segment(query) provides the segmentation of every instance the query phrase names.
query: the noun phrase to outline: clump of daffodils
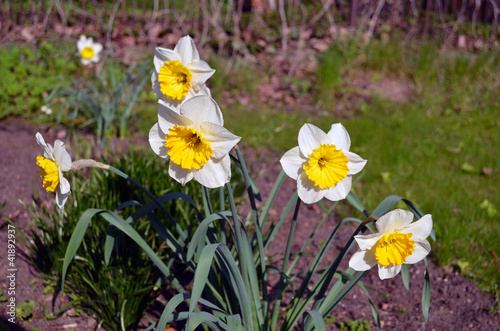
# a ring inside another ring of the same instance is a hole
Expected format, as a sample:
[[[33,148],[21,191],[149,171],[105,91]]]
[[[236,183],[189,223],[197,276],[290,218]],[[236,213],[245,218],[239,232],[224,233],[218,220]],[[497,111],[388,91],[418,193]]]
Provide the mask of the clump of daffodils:
[[[177,44],[173,50],[159,47],[156,48],[154,59],[155,72],[152,75],[152,80],[153,90],[159,100],[173,107],[177,107],[183,102],[197,95],[206,95],[210,96],[210,92],[205,83],[216,72],[205,61],[201,60],[197,49],[191,37],[185,36],[179,40]]]
[[[161,157],[169,160],[169,175],[183,185],[193,179],[209,188],[221,187],[230,180],[231,172],[229,152],[236,144],[241,139],[223,127],[223,119],[221,111],[215,101],[207,96],[197,96],[188,100],[180,106],[179,110],[160,103],[158,113],[158,121],[151,129],[149,135],[149,142],[154,152]]]
[[[280,161],[284,170],[287,175],[297,181],[298,196],[304,203],[314,203],[325,197],[330,200],[337,201],[345,198],[351,189],[352,181],[352,175],[356,174],[362,170],[367,161],[363,159],[358,155],[349,151],[351,142],[349,135],[341,123],[332,124],[330,131],[326,133],[312,124],[306,124],[300,129],[298,137],[298,146],[285,153]]]
[[[431,250],[431,246],[426,239],[431,233],[433,224],[431,215],[425,215],[417,221],[413,222],[413,213],[401,209],[397,209],[386,214],[378,219],[375,224],[376,228],[378,232],[366,235],[358,235],[354,237],[360,249],[352,257],[349,262],[349,266],[355,270],[360,271],[365,271],[376,265],[378,266],[378,274],[381,279],[391,278],[397,275],[401,270],[403,264],[413,264],[422,260],[428,255]]]
[[[49,192],[56,192],[56,204],[62,209],[70,193],[70,185],[67,179],[63,177],[63,172],[71,170],[72,162],[70,154],[66,150],[62,141],[56,140],[53,147],[49,144],[46,144],[41,134],[37,132],[36,139],[38,144],[44,151],[44,155],[37,156],[36,163],[40,169],[41,176],[43,180],[43,187]]]
[[[87,65],[91,63],[97,63],[100,59],[99,55],[103,48],[102,44],[93,41],[93,37],[86,37],[85,35],[81,35],[77,43],[77,47],[81,60],[82,64]]]

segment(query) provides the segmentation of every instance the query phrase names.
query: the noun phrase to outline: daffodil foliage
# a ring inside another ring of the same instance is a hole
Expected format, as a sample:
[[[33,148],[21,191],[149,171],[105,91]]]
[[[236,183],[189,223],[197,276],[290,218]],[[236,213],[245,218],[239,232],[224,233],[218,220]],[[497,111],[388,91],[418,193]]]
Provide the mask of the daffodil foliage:
[[[354,176],[363,170],[367,161],[350,150],[351,142],[348,132],[341,123],[334,123],[327,133],[312,124],[304,124],[298,134],[298,146],[285,153],[281,159],[282,170],[265,202],[249,172],[243,156],[237,145],[241,138],[224,128],[223,113],[205,85],[206,81],[214,72],[200,57],[192,39],[184,36],[172,50],[157,47],[154,59],[155,71],[152,77],[153,89],[158,97],[158,120],[149,131],[149,143],[155,154],[165,160],[165,174],[183,185],[193,180],[200,184],[199,194],[203,196],[203,206],[197,206],[189,196],[180,193],[156,197],[138,182],[112,166],[99,166],[127,179],[148,195],[151,200],[142,202],[127,220],[116,212],[96,209],[88,210],[81,218],[68,245],[63,268],[63,282],[70,263],[75,256],[90,221],[98,215],[112,227],[132,238],[158,268],[178,294],[168,301],[160,318],[145,330],[164,330],[169,322],[185,321],[185,330],[194,330],[202,324],[214,330],[277,330],[295,330],[300,325],[306,330],[326,330],[325,319],[356,284],[366,292],[378,328],[380,323],[376,307],[360,279],[376,265],[381,279],[391,278],[401,273],[405,284],[409,281],[409,265],[424,260],[432,248],[426,238],[432,235],[432,217],[424,214],[410,201],[394,195],[387,198],[370,214],[351,190]],[[324,211],[324,215],[311,230],[310,237],[314,237],[340,201],[347,199],[363,218],[348,217],[337,222],[305,271],[297,268],[310,242],[301,243],[301,249],[292,251],[296,224],[300,221],[300,205],[317,203]],[[174,261],[165,262],[134,229],[132,222],[143,217],[149,218],[152,225],[175,255],[175,269],[170,268]],[[170,200],[178,200],[194,209],[198,217],[192,221],[196,231],[180,227],[177,221],[183,215],[172,215],[163,203]],[[241,203],[249,203],[251,211],[248,216],[241,215],[233,194],[232,167],[241,173],[249,197]],[[272,213],[280,216],[270,221],[269,216],[286,176],[296,181],[297,189],[283,209]],[[268,265],[267,250],[279,231],[286,231],[288,238],[281,265]],[[44,172],[44,185],[49,190],[56,186],[56,167],[42,159],[39,164]],[[424,277],[423,312],[426,319],[429,310],[430,290],[429,276]],[[358,226],[347,240],[337,238],[338,230],[347,223],[354,223]],[[188,286],[183,286],[175,271],[181,269],[193,273],[193,282]],[[331,245],[335,241],[342,251],[324,268],[324,259],[332,254]],[[348,255],[355,242],[360,248],[350,257],[349,268],[340,271],[340,264]],[[106,258],[113,254],[114,232],[110,231],[106,243]],[[271,294],[270,273],[276,273],[280,278]],[[391,210],[399,200],[404,201],[409,210]],[[325,199],[333,202],[328,209],[323,203]],[[283,227],[290,214],[290,225]],[[285,292],[293,295],[285,300]],[[212,204],[215,197],[220,204]]]

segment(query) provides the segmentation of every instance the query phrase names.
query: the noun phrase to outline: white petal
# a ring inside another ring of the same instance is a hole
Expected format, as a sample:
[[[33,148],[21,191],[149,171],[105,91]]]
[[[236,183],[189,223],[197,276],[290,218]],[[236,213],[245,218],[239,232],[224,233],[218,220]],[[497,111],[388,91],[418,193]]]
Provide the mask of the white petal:
[[[241,137],[235,135],[225,128],[219,125],[209,122],[203,122],[201,126],[201,132],[204,138],[209,142],[214,154],[211,157],[215,159],[219,159],[226,156],[233,147],[240,141]]]
[[[374,266],[378,263],[373,252],[369,251],[360,250],[355,253],[354,254],[349,261],[349,267],[357,271],[364,271],[369,269]]]
[[[180,57],[180,60],[182,64],[186,65],[196,60],[200,60],[199,54],[193,40],[192,40],[190,36],[185,36],[180,39],[174,49],[174,52],[178,53]]]
[[[81,58],[81,62],[83,65],[87,65],[91,63],[92,62],[88,59]]]
[[[195,91],[199,91],[205,83],[216,71],[210,67],[205,61],[199,60],[193,62],[189,64],[188,68],[189,68],[192,74],[192,78],[191,83],[192,87]]]
[[[301,154],[298,146],[291,149],[284,154],[280,160],[281,166],[282,164],[283,169],[288,176],[295,180],[297,180],[300,174],[304,171],[303,166],[308,160]]]
[[[158,102],[158,122],[161,129],[165,134],[169,133],[169,129],[174,127],[176,124],[182,127],[192,127],[194,123],[186,117],[179,114],[176,109],[168,106],[164,103]]]
[[[225,183],[229,182],[231,175],[230,159],[229,155],[227,155],[221,159],[216,161],[211,159],[206,163],[195,173],[194,177],[196,181],[208,188],[215,188],[223,186]]]
[[[348,171],[348,175],[353,175],[358,173],[362,170],[365,165],[367,161],[363,159],[358,155],[354,153],[350,152],[345,152],[344,150],[344,153],[348,159],[348,165],[347,163]]]
[[[66,150],[62,141],[58,140],[57,139],[54,143],[54,148],[53,152],[54,160],[59,168],[63,171],[68,171],[71,169],[72,163],[71,157],[70,155]]]
[[[151,129],[149,133],[149,142],[151,147],[156,154],[163,158],[168,158],[167,149],[164,144],[165,144],[165,141],[166,135],[160,128],[158,123],[156,123]]]
[[[203,122],[209,122],[217,124],[223,127],[223,118],[222,113],[216,102],[211,98],[207,96],[201,95],[192,98],[183,103],[180,108],[180,113],[188,118],[200,126]]]
[[[401,209],[398,209],[391,211],[386,214],[382,216],[377,220],[375,224],[378,231],[382,233],[391,233],[398,229],[402,229],[411,223],[413,219],[413,214],[409,211]]]
[[[311,124],[305,123],[301,128],[299,132],[298,139],[298,143],[301,153],[308,158],[310,154],[322,144],[328,143],[329,139],[326,133],[317,127]]]
[[[38,132],[37,131],[36,136],[35,135],[38,144],[44,151],[44,157],[49,159],[54,160],[53,151],[52,147],[50,144],[46,144],[42,135]]]
[[[381,238],[384,234],[376,233],[372,233],[374,234],[362,235],[358,235],[354,236],[355,239],[357,243],[361,250],[369,250],[373,248]]]
[[[170,177],[171,177],[183,185],[184,185],[188,182],[193,179],[196,169],[190,170],[182,168],[181,166],[176,164],[170,161],[169,166],[169,173]]]
[[[416,242],[414,247],[415,251],[411,255],[406,258],[406,264],[413,264],[421,261],[422,260],[430,253],[431,249],[430,243],[426,240],[422,240],[424,241]]]
[[[347,196],[350,191],[352,184],[352,177],[348,175],[343,180],[343,181],[336,184],[334,188],[327,188],[325,197],[330,200],[333,201],[338,201],[343,199]]]
[[[378,270],[379,278],[383,280],[391,278],[395,276],[401,271],[402,265],[397,265],[395,266],[391,264],[387,267],[382,266],[384,265],[378,264]]]
[[[63,177],[61,179],[60,177],[60,182],[56,191],[56,197],[55,201],[59,208],[63,208],[70,194],[70,186],[68,181]]]
[[[315,186],[313,182],[309,179],[304,170],[299,176],[297,182],[297,189],[299,198],[305,203],[309,204],[314,203],[322,199],[326,195],[326,190],[322,190],[317,186]]]
[[[431,233],[433,224],[431,215],[427,214],[418,220],[412,223],[397,232],[404,233],[412,233],[411,239],[414,241],[421,241],[426,239]]]
[[[80,53],[85,47],[87,42],[87,38],[83,35],[81,35],[77,43],[77,48]]]
[[[155,51],[154,64],[156,72],[158,73],[165,62],[170,61],[181,61],[181,56],[180,58],[179,54],[172,50],[164,48],[158,47],[156,47]]]
[[[211,92],[209,88],[205,85],[203,85],[197,93],[196,95],[206,95],[210,97],[211,97]]]
[[[102,44],[98,43],[94,43],[93,48],[94,51],[97,57],[100,52],[101,52],[103,48]]]
[[[336,149],[342,149],[344,152],[349,151],[351,143],[349,135],[347,131],[341,123],[335,123],[337,124],[332,124],[330,131],[329,130],[328,135],[333,144],[338,148]]]

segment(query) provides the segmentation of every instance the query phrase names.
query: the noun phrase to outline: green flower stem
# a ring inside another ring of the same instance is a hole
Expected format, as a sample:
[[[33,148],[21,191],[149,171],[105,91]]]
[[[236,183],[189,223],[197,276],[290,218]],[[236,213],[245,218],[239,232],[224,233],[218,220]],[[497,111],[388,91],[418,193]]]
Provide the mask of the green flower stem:
[[[170,213],[160,201],[150,192],[140,184],[132,178],[123,172],[118,169],[114,168],[113,166],[109,166],[109,170],[112,172],[129,181],[140,189],[150,197],[167,216],[174,225],[177,231],[181,237],[183,241],[187,241],[187,235],[184,230],[183,231]]]
[[[224,187],[220,187],[219,189],[219,193],[220,209],[221,212],[226,210],[225,202]],[[221,243],[226,244],[227,242],[225,228],[224,223],[220,223],[219,227],[219,231],[221,242]]]
[[[297,219],[301,201],[302,200],[298,199],[296,205],[288,238],[285,254],[283,261],[282,270],[284,274],[287,270],[288,264],[288,260],[289,260],[296,224]],[[274,300],[274,305],[272,313],[271,324],[271,330],[275,330],[278,321],[279,309],[281,305],[282,297],[285,289],[284,284],[285,284],[283,275],[280,276],[280,281],[278,285],[277,293],[277,297],[275,301]]]
[[[323,224],[327,218],[336,206],[338,205],[339,201],[336,201],[326,212],[324,216],[316,226],[297,255],[294,259],[287,271],[287,275],[290,275],[293,269],[298,262],[300,258],[312,240],[312,239],[316,233]]]
[[[262,230],[257,208],[255,200],[255,195],[251,183],[250,175],[248,171],[242,154],[239,148],[237,146],[235,149],[238,157],[245,182],[251,206],[253,212],[255,227],[254,236],[257,240],[258,252],[258,260],[260,260],[260,268],[258,278],[262,280],[262,293],[263,311],[267,311],[269,303],[267,288],[268,283],[266,270],[265,259],[265,252],[262,235]],[[267,325],[267,313],[266,318],[265,324]]]

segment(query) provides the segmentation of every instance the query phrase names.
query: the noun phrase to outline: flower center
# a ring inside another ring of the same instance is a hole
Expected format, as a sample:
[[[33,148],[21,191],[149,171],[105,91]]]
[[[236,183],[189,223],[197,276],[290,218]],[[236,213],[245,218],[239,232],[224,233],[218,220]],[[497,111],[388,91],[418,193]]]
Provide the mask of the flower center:
[[[39,155],[36,162],[40,169],[42,180],[43,178],[43,187],[49,192],[54,192],[57,187],[59,183],[59,171],[58,167],[54,161],[45,158]]]
[[[160,83],[161,91],[164,95],[180,101],[183,97],[187,95],[191,87],[191,83],[192,75],[190,69],[181,64],[179,61],[167,61],[160,69],[158,75],[158,79]]]
[[[85,47],[81,52],[81,56],[85,59],[90,59],[94,56],[94,52],[93,48],[88,46],[89,47]]]
[[[322,189],[334,187],[338,182],[342,182],[345,177],[347,176],[348,170],[347,164],[348,160],[344,153],[340,150],[337,150],[335,145],[327,144],[323,144],[316,148],[309,157],[308,163],[303,165],[303,167],[309,179]]]
[[[185,169],[200,169],[209,159],[213,152],[209,142],[207,142],[203,136],[195,130],[191,128],[175,125],[174,128],[170,129],[166,137],[165,147],[169,149],[167,153],[170,157],[171,161]]]
[[[380,239],[376,245],[375,256],[379,263],[386,267],[391,264],[396,265],[402,264],[406,262],[406,258],[412,254],[415,251],[414,246],[415,242],[411,240],[412,234],[402,234],[398,232],[394,232],[389,234],[384,234],[382,238]]]

